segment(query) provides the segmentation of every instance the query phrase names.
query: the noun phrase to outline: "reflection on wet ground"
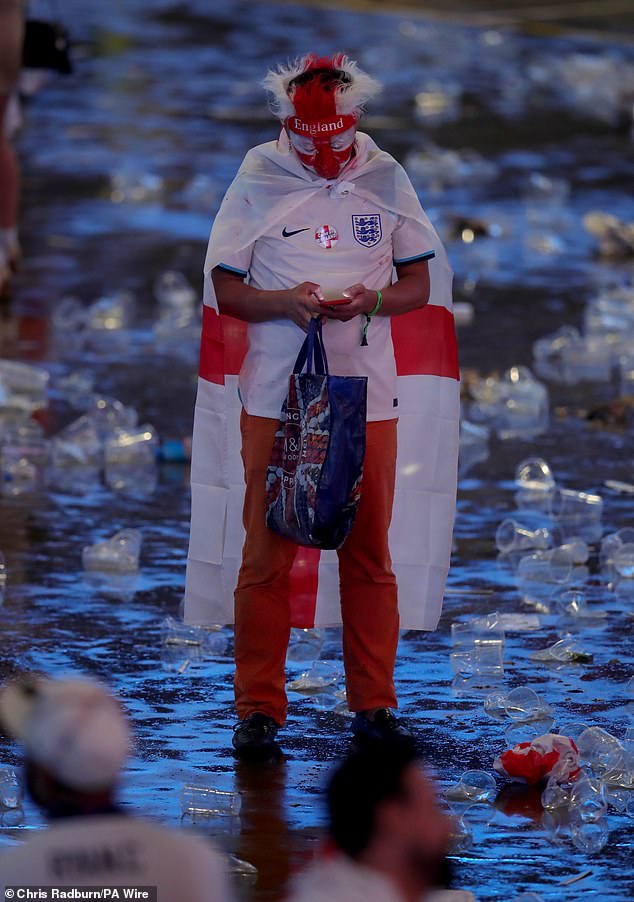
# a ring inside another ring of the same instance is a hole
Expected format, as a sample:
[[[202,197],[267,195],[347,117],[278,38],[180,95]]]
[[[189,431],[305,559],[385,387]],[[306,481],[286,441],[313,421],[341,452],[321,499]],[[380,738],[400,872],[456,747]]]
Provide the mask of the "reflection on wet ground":
[[[460,328],[462,366],[484,373],[532,363],[531,344],[564,324],[580,326],[588,300],[632,275],[627,259],[597,259],[595,239],[583,229],[582,216],[597,209],[631,220],[631,202],[622,189],[632,176],[629,136],[634,55],[628,47],[578,38],[534,37],[494,28],[464,28],[418,17],[326,10],[237,2],[176,4],[131,2],[105,7],[71,2],[64,7],[82,42],[75,76],[54,81],[30,101],[20,142],[25,166],[23,233],[26,257],[10,313],[3,319],[0,355],[43,364],[51,374],[50,405],[36,415],[49,436],[80,415],[63,383],[68,373],[88,373],[99,393],[131,406],[166,439],[189,435],[195,387],[197,323],[157,322],[154,281],[165,269],[180,270],[197,286],[209,221],[246,148],[276,134],[255,84],[269,64],[317,45],[326,52],[343,46],[388,85],[366,124],[378,141],[405,161],[426,208],[445,236],[456,273],[457,298],[474,306],[474,324]],[[332,762],[348,748],[346,717],[331,710],[338,701],[331,686],[316,697],[293,693],[282,759],[262,769],[236,763],[227,751],[233,722],[231,632],[215,633],[211,647],[163,645],[161,621],[179,612],[188,529],[188,469],[177,461],[113,488],[98,471],[58,473],[46,490],[1,500],[0,542],[9,573],[2,611],[3,677],[18,669],[87,670],[111,682],[135,720],[139,746],[122,788],[125,805],[166,823],[181,824],[180,789],[184,783],[203,783],[243,794],[240,819],[184,821],[259,870],[236,878],[244,898],[277,898],[289,872],[317,848],[322,825],[321,786]],[[554,707],[556,730],[580,721],[623,737],[632,717],[631,674],[632,593],[628,581],[614,587],[600,572],[596,550],[578,579],[591,607],[606,611],[604,619],[562,619],[550,588],[520,592],[511,561],[498,560],[493,539],[497,525],[514,507],[513,475],[518,461],[536,453],[548,460],[559,483],[603,495],[605,534],[631,523],[634,497],[605,488],[606,479],[632,483],[632,441],[627,429],[591,426],[579,412],[612,400],[619,392],[615,378],[601,382],[549,382],[551,415],[548,431],[534,439],[491,439],[462,464],[455,551],[444,616],[438,633],[403,635],[396,675],[402,710],[421,735],[424,752],[444,787],[470,768],[492,771],[493,758],[506,747],[505,724],[484,713],[487,692],[530,684]],[[480,900],[494,900],[532,889],[547,899],[626,899],[632,895],[630,812],[610,809],[608,842],[598,851],[572,841],[543,811],[536,791],[505,787],[493,804],[458,805],[466,827],[456,855],[460,885],[472,888]],[[506,632],[503,682],[483,690],[452,674],[449,663],[451,622],[494,612],[538,615],[538,629]],[[125,528],[142,529],[141,573],[107,578],[82,571],[81,550]],[[83,308],[125,289],[136,298],[121,328],[107,331],[77,319],[63,323],[61,299],[75,295]],[[544,664],[528,656],[570,631],[594,655],[592,662]],[[309,668],[313,656],[339,660],[339,636],[329,630],[318,644],[297,649],[288,668],[293,678]],[[42,823],[28,804],[22,819],[0,811],[2,845]],[[2,762],[16,763],[15,748],[3,742]],[[563,880],[588,872],[580,883],[564,887]]]

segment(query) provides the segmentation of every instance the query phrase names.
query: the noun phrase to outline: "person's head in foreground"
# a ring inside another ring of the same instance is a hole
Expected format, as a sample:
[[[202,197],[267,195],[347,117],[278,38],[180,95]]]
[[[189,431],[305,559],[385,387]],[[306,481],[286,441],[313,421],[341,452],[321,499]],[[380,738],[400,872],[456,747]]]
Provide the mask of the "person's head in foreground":
[[[294,63],[269,72],[262,84],[271,95],[271,109],[282,123],[293,151],[308,170],[325,179],[336,179],[354,157],[357,126],[365,104],[380,91],[380,84],[365,73],[342,52],[329,57],[320,57],[310,53]]]
[[[451,832],[451,819],[439,804],[435,788],[412,747],[403,743],[378,743],[354,752],[337,767],[328,785],[327,796],[330,837],[339,850],[358,863],[379,872],[398,888],[404,899],[422,899],[429,890],[449,887],[451,873],[447,855]]]
[[[26,787],[35,803],[52,817],[108,812],[114,809],[114,793],[131,746],[131,736],[127,721],[119,704],[101,684],[85,678],[52,679],[38,674],[26,674],[8,683],[0,693],[0,726],[22,744],[25,758],[24,771]]]

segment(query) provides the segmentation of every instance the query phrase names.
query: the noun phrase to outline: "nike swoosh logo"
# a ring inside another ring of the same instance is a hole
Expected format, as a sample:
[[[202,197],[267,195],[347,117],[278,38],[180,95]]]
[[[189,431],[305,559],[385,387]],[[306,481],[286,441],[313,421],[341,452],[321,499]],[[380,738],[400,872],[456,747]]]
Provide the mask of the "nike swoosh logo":
[[[285,226],[282,231],[282,236],[286,238],[287,237],[291,237],[297,234],[310,229],[310,227],[307,227],[291,231],[287,231]]]

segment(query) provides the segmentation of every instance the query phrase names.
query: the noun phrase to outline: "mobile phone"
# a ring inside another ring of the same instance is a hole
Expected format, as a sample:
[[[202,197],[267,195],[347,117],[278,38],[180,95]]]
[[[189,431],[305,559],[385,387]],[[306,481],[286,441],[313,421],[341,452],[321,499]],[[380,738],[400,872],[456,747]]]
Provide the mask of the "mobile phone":
[[[318,301],[322,306],[329,307],[344,304],[350,303],[351,298],[347,298],[342,298],[326,299]]]

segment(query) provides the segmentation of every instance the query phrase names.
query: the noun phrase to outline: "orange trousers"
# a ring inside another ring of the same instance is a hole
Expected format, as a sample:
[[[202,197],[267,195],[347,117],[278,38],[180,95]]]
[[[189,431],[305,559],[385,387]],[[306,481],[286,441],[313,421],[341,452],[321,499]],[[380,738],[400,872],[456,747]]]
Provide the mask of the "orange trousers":
[[[343,633],[343,653],[349,709],[359,711],[379,707],[397,707],[393,674],[399,630],[396,580],[392,571],[388,540],[394,493],[397,420],[368,423],[361,499],[352,531],[338,552]],[[235,698],[239,718],[243,719],[256,710],[269,715],[281,726],[286,717],[285,666],[290,630],[290,572],[299,546],[267,529],[265,522],[265,478],[277,424],[276,420],[248,415],[243,411],[241,416],[242,450],[246,487],[243,515],[246,537],[235,596]]]

